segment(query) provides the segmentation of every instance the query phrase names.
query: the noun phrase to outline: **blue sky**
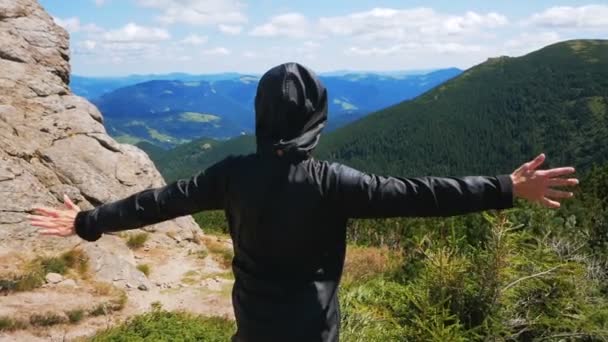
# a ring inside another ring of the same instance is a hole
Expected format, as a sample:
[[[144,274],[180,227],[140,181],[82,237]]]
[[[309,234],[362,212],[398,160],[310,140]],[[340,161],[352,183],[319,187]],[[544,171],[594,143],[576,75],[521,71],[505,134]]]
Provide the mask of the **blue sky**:
[[[608,38],[608,5],[604,2],[572,1],[436,1],[309,0],[305,1],[254,0],[83,0],[75,1],[41,0],[42,4],[58,23],[70,32],[73,74],[99,76],[176,72],[209,73],[232,71],[248,73],[261,73],[274,65],[288,61],[300,62],[320,72],[336,70],[413,70],[449,67],[467,68],[499,55],[519,56],[558,41],[577,38]]]

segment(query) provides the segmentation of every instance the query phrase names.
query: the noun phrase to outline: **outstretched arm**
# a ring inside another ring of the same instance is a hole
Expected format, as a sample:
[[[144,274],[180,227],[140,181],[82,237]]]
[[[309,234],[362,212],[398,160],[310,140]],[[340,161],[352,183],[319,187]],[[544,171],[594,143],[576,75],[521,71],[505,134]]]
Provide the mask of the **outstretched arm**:
[[[574,173],[574,168],[569,167],[546,170],[536,170],[544,162],[545,156],[542,154],[533,160],[524,164],[509,175],[500,175],[495,177],[477,176],[456,178],[452,177],[429,177],[407,178],[388,177],[366,174],[344,166],[336,172],[335,188],[332,192],[336,207],[347,217],[358,218],[371,218],[413,216],[418,217],[441,216],[451,216],[492,209],[503,209],[512,207],[514,197],[518,197],[554,208],[559,207],[559,199],[572,197],[572,193],[553,189],[552,186],[570,186],[578,184],[578,180],[574,178],[559,178]]]
[[[147,189],[123,199],[113,202],[104,204],[91,210],[82,211],[65,195],[64,200],[66,209],[56,209],[44,207],[33,208],[36,215],[30,215],[31,224],[40,228],[40,233],[45,235],[68,236],[75,234],[86,240],[91,241],[99,239],[103,233],[138,228],[204,210],[223,209],[223,196],[226,182],[225,178],[227,159],[188,179],[181,179],[165,186],[152,189]]]

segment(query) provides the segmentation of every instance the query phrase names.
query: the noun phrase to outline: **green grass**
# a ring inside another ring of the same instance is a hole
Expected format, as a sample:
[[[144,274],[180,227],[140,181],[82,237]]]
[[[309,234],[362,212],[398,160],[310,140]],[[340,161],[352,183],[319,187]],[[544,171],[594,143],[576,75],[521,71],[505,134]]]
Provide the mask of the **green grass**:
[[[222,242],[215,239],[217,238],[209,237],[204,237],[203,241],[213,259],[218,262],[221,266],[228,269],[231,265],[234,254],[233,249]]]
[[[180,114],[180,121],[186,121],[197,122],[201,123],[216,122],[221,120],[220,117],[214,115],[194,112],[185,112]]]
[[[70,310],[65,312],[66,316],[67,316],[69,321],[71,324],[75,324],[79,322],[84,318],[86,314],[85,310],[81,309],[73,309],[75,310]]]
[[[66,317],[57,314],[52,312],[48,312],[41,314],[34,314],[30,316],[30,324],[33,326],[51,326],[67,322]]]
[[[146,140],[141,138],[136,137],[128,134],[123,134],[121,135],[115,136],[114,139],[118,142],[123,144],[127,144],[136,145],[141,142],[146,142]]]
[[[151,270],[149,265],[147,264],[139,264],[141,265],[137,265],[137,269],[141,271],[143,273],[148,277],[150,274]]]
[[[141,248],[149,238],[149,234],[144,232],[140,232],[142,233],[130,234],[128,235],[126,243],[128,247],[135,250]]]
[[[107,342],[122,341],[126,342],[145,341],[176,341],[193,342],[197,341],[214,342],[228,342],[235,331],[235,324],[230,320],[224,318],[199,316],[188,313],[180,312],[170,312],[159,309],[155,309],[150,312],[133,318],[122,325],[100,333],[92,338],[90,342]]]
[[[148,128],[148,133],[150,137],[161,142],[169,142],[176,141],[177,139],[171,136],[164,134],[153,128]]]
[[[0,332],[7,331],[11,331],[24,329],[27,325],[27,323],[7,316],[0,316]]]
[[[30,291],[39,287],[45,283],[45,275],[48,273],[54,273],[65,274],[72,269],[76,271],[81,275],[86,275],[88,268],[88,259],[82,250],[78,249],[72,249],[58,256],[51,256],[39,257],[24,265],[22,273],[20,274],[5,275],[0,278],[0,286],[4,291],[11,292],[17,292]]]

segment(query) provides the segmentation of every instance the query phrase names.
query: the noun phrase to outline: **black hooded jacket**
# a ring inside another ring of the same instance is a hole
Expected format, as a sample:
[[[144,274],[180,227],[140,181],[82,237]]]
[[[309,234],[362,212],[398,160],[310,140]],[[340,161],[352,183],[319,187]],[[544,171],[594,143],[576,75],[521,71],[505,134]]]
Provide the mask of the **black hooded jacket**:
[[[309,155],[317,144],[327,118],[327,92],[315,74],[299,64],[290,63],[274,67],[261,78],[256,98],[256,121],[257,153],[247,156],[229,157],[188,179],[179,180],[160,188],[148,189],[121,200],[80,212],[76,219],[76,233],[85,240],[94,241],[104,233],[136,228],[205,210],[220,209],[225,211],[234,245],[235,255],[232,263],[235,279],[232,297],[238,329],[234,341],[337,341],[339,336],[339,307],[337,294],[345,256],[346,244],[345,239],[347,218],[361,218],[450,216],[491,209],[510,208],[513,204],[512,182],[508,174],[495,177],[478,176],[455,178],[426,177],[414,178],[384,177],[365,173],[340,164],[316,160]]]

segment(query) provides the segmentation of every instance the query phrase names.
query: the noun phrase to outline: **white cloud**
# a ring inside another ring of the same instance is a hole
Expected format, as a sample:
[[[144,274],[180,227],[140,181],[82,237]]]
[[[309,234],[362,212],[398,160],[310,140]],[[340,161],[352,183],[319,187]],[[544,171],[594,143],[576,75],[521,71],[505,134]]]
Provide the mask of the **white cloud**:
[[[371,56],[383,56],[394,55],[406,52],[410,55],[412,50],[419,51],[431,51],[443,54],[458,54],[476,52],[482,51],[483,49],[480,45],[453,43],[435,43],[435,42],[420,44],[422,43],[409,42],[411,43],[396,44],[385,47],[363,47],[355,46],[348,48],[345,52],[346,55]]]
[[[200,45],[204,44],[208,41],[208,37],[206,36],[202,36],[194,34],[191,34],[185,38],[180,41],[181,44],[188,45]]]
[[[372,56],[383,56],[397,53],[402,49],[401,45],[393,45],[385,48],[373,47],[368,48],[358,47],[357,46],[348,48],[345,52],[348,55]]]
[[[140,26],[134,23],[130,23],[122,28],[115,30],[109,31],[103,34],[103,38],[107,41],[118,42],[148,42],[168,40],[171,36],[165,29]]]
[[[202,51],[203,54],[206,55],[230,55],[231,53],[232,52],[228,49],[223,47],[219,47],[215,48]]]
[[[386,40],[418,41],[430,38],[453,37],[482,33],[482,30],[496,28],[506,25],[509,20],[504,16],[494,12],[483,14],[471,11],[467,12],[463,15],[453,15],[436,12],[434,9],[428,8],[394,9],[386,8],[375,8],[369,11],[354,13],[345,16],[329,17],[323,17],[319,19],[319,24],[323,31],[336,35],[350,36],[367,41]]]
[[[90,24],[82,25],[78,17],[73,17],[62,19],[57,17],[53,17],[54,22],[58,25],[62,27],[72,34],[80,32],[93,33],[98,33],[104,30],[94,24]]]
[[[100,7],[104,5],[106,2],[106,0],[94,0],[94,1],[96,5],[96,6]]]
[[[252,51],[245,51],[243,54],[244,57],[249,58],[257,58],[258,56],[258,54]]]
[[[97,45],[97,42],[95,41],[90,40],[86,40],[83,42],[83,46],[88,50],[94,50]]]
[[[522,33],[514,38],[505,42],[503,54],[514,56],[525,54],[562,40],[559,34],[555,32],[539,32],[537,33]]]
[[[62,27],[69,32],[72,33],[78,32],[80,29],[80,22],[79,18],[75,17],[74,17],[63,19],[57,17],[53,17],[54,20],[56,24]]]
[[[221,32],[227,34],[233,35],[237,35],[241,33],[243,28],[242,26],[236,25],[232,25],[220,24],[218,27]]]
[[[269,22],[259,26],[256,26],[249,34],[253,36],[268,37],[286,36],[284,37],[300,38],[307,37],[311,32],[311,25],[306,17],[299,13],[289,13],[273,17]]]
[[[307,49],[316,49],[320,47],[320,44],[314,41],[307,41],[303,43],[302,46]]]
[[[536,26],[544,27],[563,28],[608,28],[608,5],[587,5],[585,6],[575,7],[563,6],[550,8],[540,13],[533,14],[526,22]]]
[[[476,52],[482,51],[484,49],[480,45],[470,44],[448,43],[434,43],[427,46],[438,53],[453,54],[458,54]]]
[[[139,4],[144,7],[155,8],[161,10],[162,12],[158,19],[165,24],[183,23],[191,25],[233,24],[242,24],[247,22],[247,17],[242,11],[246,5],[237,0],[138,0]]]

